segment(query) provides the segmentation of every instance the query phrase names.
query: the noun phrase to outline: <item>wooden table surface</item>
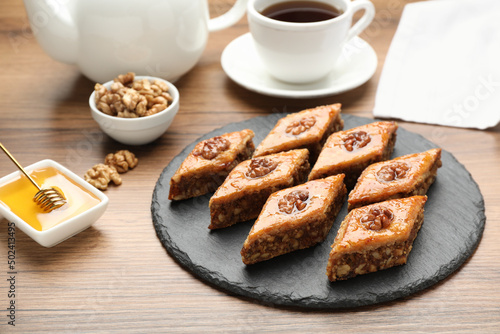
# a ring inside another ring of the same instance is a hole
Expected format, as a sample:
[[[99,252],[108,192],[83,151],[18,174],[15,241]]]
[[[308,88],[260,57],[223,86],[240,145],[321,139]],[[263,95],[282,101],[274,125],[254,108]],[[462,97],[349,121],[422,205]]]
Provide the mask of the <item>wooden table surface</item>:
[[[374,1],[378,14],[369,29],[361,36],[375,48],[379,60],[376,75],[364,85],[347,93],[325,98],[295,100],[267,97],[246,90],[233,83],[224,73],[220,64],[221,52],[230,41],[249,30],[245,18],[232,28],[211,34],[205,53],[197,66],[176,83],[181,93],[181,108],[169,130],[155,143],[138,147],[122,145],[103,135],[89,114],[88,99],[94,83],[81,75],[76,67],[55,62],[42,51],[32,35],[21,0],[3,0],[0,5],[0,140],[25,165],[47,158],[58,161],[79,175],[103,160],[105,154],[120,149],[131,149],[140,159],[139,167],[123,176],[123,185],[106,190],[110,200],[108,210],[91,228],[52,248],[43,248],[18,229],[16,236],[16,328],[7,324],[8,291],[7,258],[7,220],[2,220],[0,234],[0,332],[169,332],[400,332],[408,330],[422,332],[498,332],[500,324],[500,200],[500,126],[484,131],[452,128],[400,122],[400,126],[422,135],[453,154],[471,173],[484,195],[487,220],[483,237],[473,256],[452,275],[432,287],[404,299],[372,306],[339,311],[286,308],[267,305],[235,296],[203,282],[180,267],[161,245],[153,228],[150,210],[152,192],[160,172],[183,148],[204,133],[233,122],[279,111],[295,111],[318,105],[341,102],[344,113],[372,118],[374,98],[384,60],[406,1]],[[15,166],[5,157],[0,156],[0,176],[15,171]],[[213,13],[228,9],[231,0],[214,0],[209,2]]]

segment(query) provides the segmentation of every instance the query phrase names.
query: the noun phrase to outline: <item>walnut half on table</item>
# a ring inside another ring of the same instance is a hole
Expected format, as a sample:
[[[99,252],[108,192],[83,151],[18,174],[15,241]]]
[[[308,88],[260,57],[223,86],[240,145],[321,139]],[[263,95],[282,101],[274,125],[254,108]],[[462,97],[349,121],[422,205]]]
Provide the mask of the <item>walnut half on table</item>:
[[[108,184],[112,181],[115,185],[119,185],[123,182],[117,171],[114,167],[103,164],[97,164],[87,171],[84,177],[85,181],[86,181],[98,189],[102,190],[106,190],[108,188]]]
[[[135,155],[131,152],[127,150],[121,150],[114,153],[109,153],[105,158],[105,164],[113,167],[120,173],[124,173],[133,168],[137,166],[138,160]]]

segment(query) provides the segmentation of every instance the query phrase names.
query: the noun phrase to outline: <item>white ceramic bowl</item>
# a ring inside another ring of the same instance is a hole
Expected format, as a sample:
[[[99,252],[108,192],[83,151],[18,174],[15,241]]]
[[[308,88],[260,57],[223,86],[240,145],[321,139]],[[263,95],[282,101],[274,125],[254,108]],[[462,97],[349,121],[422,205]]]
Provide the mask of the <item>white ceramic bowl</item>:
[[[166,83],[169,88],[168,92],[173,97],[173,102],[164,110],[156,114],[150,116],[135,118],[122,118],[108,115],[98,110],[95,103],[95,90],[91,95],[89,100],[92,116],[99,125],[103,132],[120,143],[132,145],[141,145],[149,143],[160,137],[168,128],[171,124],[179,108],[179,101],[180,97],[177,88],[171,83],[161,78],[146,76],[136,76],[135,79],[141,79],[145,78],[151,81],[156,80],[160,80]],[[113,81],[110,81],[103,84],[109,90]]]
[[[20,229],[42,246],[47,247],[51,247],[75,235],[91,226],[94,222],[98,220],[105,211],[108,204],[108,197],[77,175],[55,161],[46,159],[25,167],[25,171],[29,172],[36,169],[48,167],[53,167],[94,195],[100,200],[100,203],[81,213],[44,231],[39,231],[34,228],[15,214],[7,207],[0,203],[0,218],[3,217],[10,221],[15,223],[16,227]],[[19,176],[20,172],[16,171],[0,179],[0,184]]]

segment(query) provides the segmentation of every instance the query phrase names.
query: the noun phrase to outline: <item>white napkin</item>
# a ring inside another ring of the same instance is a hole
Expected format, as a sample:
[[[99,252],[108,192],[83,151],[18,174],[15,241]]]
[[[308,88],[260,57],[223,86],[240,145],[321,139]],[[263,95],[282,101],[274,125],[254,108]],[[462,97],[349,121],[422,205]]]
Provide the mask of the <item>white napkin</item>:
[[[494,126],[500,121],[500,0],[434,0],[406,5],[399,25],[390,47],[384,66],[379,84],[373,113],[375,117],[397,118],[402,120],[451,126],[483,129]]]

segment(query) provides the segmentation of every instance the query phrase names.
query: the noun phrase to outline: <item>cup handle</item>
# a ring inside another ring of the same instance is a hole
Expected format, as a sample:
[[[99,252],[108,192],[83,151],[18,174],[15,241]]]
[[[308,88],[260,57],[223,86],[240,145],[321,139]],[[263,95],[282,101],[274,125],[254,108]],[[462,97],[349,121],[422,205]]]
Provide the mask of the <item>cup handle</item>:
[[[208,20],[208,29],[211,33],[211,31],[217,31],[228,27],[236,23],[242,18],[245,13],[246,9],[247,0],[237,0],[233,6],[229,11],[222,15],[212,19]]]
[[[364,15],[358,20],[354,26],[352,26],[348,32],[346,39],[346,42],[350,41],[353,38],[361,33],[372,21],[375,15],[375,10],[374,6],[370,1],[366,0],[356,0],[351,3],[353,13],[360,10],[364,9],[365,11]]]

